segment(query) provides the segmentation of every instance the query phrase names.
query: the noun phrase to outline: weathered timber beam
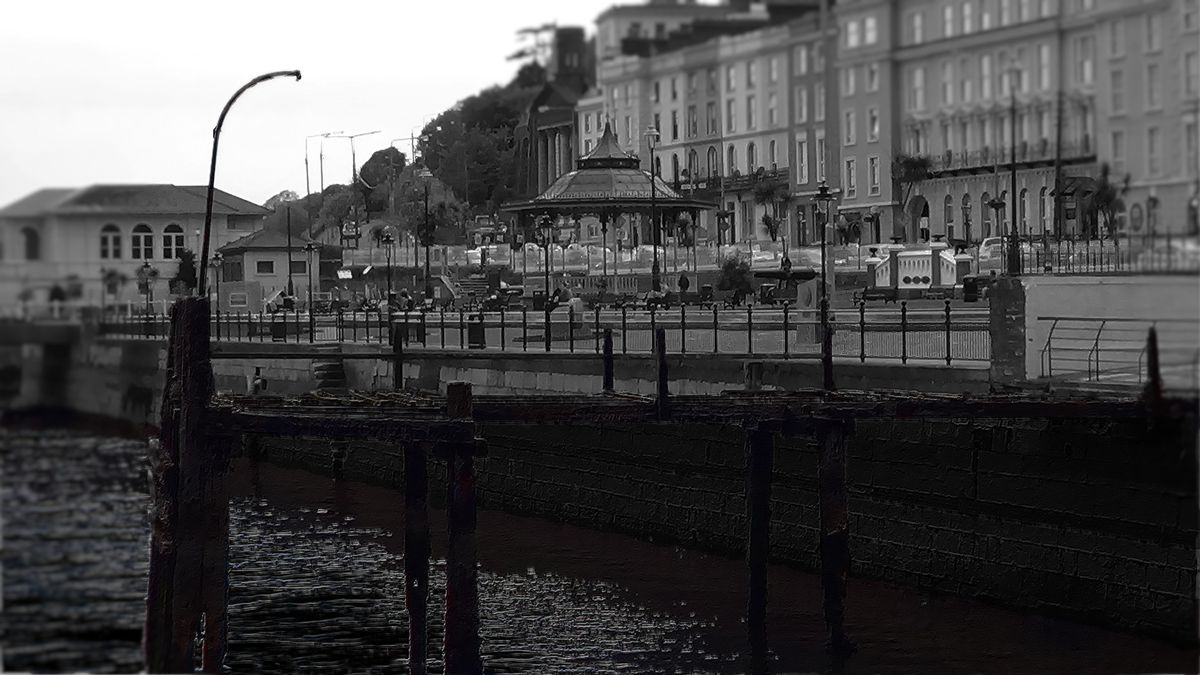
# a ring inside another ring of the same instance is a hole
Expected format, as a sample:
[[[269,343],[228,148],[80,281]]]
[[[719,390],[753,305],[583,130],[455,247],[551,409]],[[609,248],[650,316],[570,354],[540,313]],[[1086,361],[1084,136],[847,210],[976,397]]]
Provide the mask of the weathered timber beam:
[[[321,415],[254,413],[215,413],[212,420],[225,433],[234,433],[298,437],[351,439],[388,442],[470,443],[474,441],[474,424],[444,419],[406,419],[399,415],[376,414],[372,415],[359,414]]]

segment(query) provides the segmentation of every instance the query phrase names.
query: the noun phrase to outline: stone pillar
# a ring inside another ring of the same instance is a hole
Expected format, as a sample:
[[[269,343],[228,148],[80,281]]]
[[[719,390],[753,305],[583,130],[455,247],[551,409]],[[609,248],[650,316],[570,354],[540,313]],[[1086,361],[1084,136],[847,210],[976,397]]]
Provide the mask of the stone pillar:
[[[871,255],[866,261],[868,274],[867,287],[874,288],[878,286],[876,275],[878,266],[882,263],[882,259],[878,257],[878,248],[870,248]]]
[[[931,280],[931,288],[942,286],[941,252],[948,247],[944,242],[932,242],[930,245]]]
[[[990,377],[993,389],[1019,384],[1027,380],[1026,365],[1026,337],[1025,290],[1019,278],[1000,276],[989,290],[991,350],[990,357]]]
[[[889,282],[891,288],[898,288],[900,276],[899,273],[899,250],[895,249],[888,250],[890,266],[890,278]]]
[[[973,259],[971,255],[964,252],[961,252],[955,255],[956,271],[955,285],[962,284],[965,277],[971,274],[972,269]]]

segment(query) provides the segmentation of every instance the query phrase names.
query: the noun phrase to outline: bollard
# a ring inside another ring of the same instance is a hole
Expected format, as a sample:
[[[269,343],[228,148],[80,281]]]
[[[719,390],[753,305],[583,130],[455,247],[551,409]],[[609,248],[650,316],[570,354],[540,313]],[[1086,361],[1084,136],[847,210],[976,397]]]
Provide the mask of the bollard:
[[[821,566],[824,616],[829,634],[828,648],[835,656],[845,657],[855,648],[844,631],[844,602],[846,590],[846,579],[850,568],[848,498],[846,466],[846,438],[852,422],[839,420],[821,420],[819,426],[818,491],[820,529],[819,534],[819,555]]]
[[[655,331],[655,344],[657,355],[658,370],[657,385],[657,396],[656,407],[659,420],[670,419],[670,409],[668,385],[668,365],[667,361],[665,329],[660,328]]]
[[[552,328],[551,317],[551,310],[547,307],[544,312],[544,348],[546,352],[551,352],[551,343],[552,337],[551,332]]]
[[[951,301],[947,299],[944,302],[945,328],[945,343],[946,355],[945,359],[947,365],[951,365]]]
[[[473,452],[474,446],[459,446],[449,454],[447,469],[447,502],[448,514],[447,577],[444,645],[445,673],[481,673],[475,529],[477,520]],[[471,384],[466,382],[450,382],[447,388],[447,413],[451,419],[471,419],[473,412]]]
[[[901,305],[901,359],[902,363],[907,363],[907,302],[902,300]]]
[[[429,563],[431,551],[428,508],[428,483],[427,466],[423,449],[417,443],[409,443],[404,447],[405,475],[405,537],[404,546],[405,602],[409,618],[409,636],[408,671],[414,675],[422,675],[426,672]]]
[[[614,391],[614,366],[613,343],[612,329],[607,328],[604,330],[603,343],[603,392],[610,393]]]
[[[686,316],[686,305],[682,304],[680,306],[680,320],[681,354],[685,354],[686,352],[687,329]]]
[[[866,354],[866,343],[865,336],[866,332],[865,311],[865,301],[859,301],[859,316],[860,350],[860,362],[865,362]]]
[[[745,491],[747,515],[747,529],[745,554],[748,571],[747,625],[751,662],[750,673],[767,673],[768,652],[766,626],[767,582],[769,546],[771,482],[773,466],[773,432],[757,428],[748,432],[746,447],[746,484]]]
[[[753,328],[752,307],[748,306],[747,309],[747,325],[748,350],[749,355],[754,353],[753,340]]]
[[[521,313],[522,311],[522,351],[528,351],[528,333],[527,310],[527,306],[522,306]]]
[[[718,337],[719,327],[718,310],[715,304],[712,308],[713,316],[712,322],[713,332],[713,352],[714,354],[718,353],[718,344],[719,342]]]

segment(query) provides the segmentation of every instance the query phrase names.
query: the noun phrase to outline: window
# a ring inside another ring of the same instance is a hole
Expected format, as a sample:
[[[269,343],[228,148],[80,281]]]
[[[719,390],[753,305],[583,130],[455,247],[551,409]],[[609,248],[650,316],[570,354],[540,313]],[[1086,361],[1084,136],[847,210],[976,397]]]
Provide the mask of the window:
[[[689,105],[687,112],[688,138],[695,138],[698,134],[698,117],[696,105]]]
[[[1040,16],[1043,18],[1048,18],[1054,15],[1053,4],[1053,0],[1040,0]]]
[[[750,173],[756,171],[759,165],[758,160],[756,145],[753,141],[747,144],[747,172]]]
[[[139,224],[133,228],[131,237],[132,249],[132,258],[149,260],[153,258],[153,236],[150,227],[145,224]]]
[[[864,20],[864,44],[869,45],[876,43],[878,38],[877,24],[875,16],[867,16]]]
[[[986,54],[980,57],[980,82],[981,98],[986,100],[991,98],[992,94],[992,79],[991,56]]]
[[[1146,99],[1147,108],[1152,110],[1161,108],[1162,104],[1161,96],[1160,77],[1160,69],[1158,64],[1152,63],[1147,65],[1146,70],[1146,90],[1147,94]]]
[[[274,274],[274,261],[270,260],[260,260],[256,262],[256,274]]]
[[[815,92],[814,109],[814,119],[819,122],[825,120],[825,91],[823,83],[817,83],[814,88]]]
[[[631,85],[627,84],[624,87],[624,97],[627,101],[631,100]]]
[[[584,133],[591,133],[591,116],[587,114],[581,115],[583,121]]]
[[[662,128],[661,121],[661,117],[659,113],[653,113],[653,121],[652,125],[655,130],[661,132]]]
[[[844,145],[853,145],[855,142],[855,110],[849,110],[844,113],[843,130]]]
[[[697,90],[697,76],[694,71],[687,74],[688,90],[690,94],[695,94]]]
[[[699,173],[698,153],[693,149],[688,152],[688,162],[687,171],[690,178],[695,179]]]
[[[948,61],[942,64],[942,101],[944,105],[951,105],[954,101],[954,87],[953,64]]]
[[[1197,123],[1194,119],[1185,123],[1184,127],[1186,166],[1186,173],[1190,176],[1196,176],[1200,171],[1200,147],[1198,147],[1198,136]]]
[[[305,274],[307,271],[306,261],[302,259],[298,260],[290,260],[290,271],[295,274]]]
[[[850,96],[855,93],[856,85],[856,75],[854,66],[849,66],[842,71],[842,87],[844,96]]]
[[[736,152],[735,148],[732,144],[728,147],[727,154],[727,159],[726,166],[727,174],[731,176],[734,175],[737,170],[736,157]]]
[[[943,9],[943,37],[948,38],[954,36],[954,9],[953,5],[947,4]]]
[[[1197,19],[1200,14],[1200,0],[1184,0],[1183,5],[1183,31],[1190,31],[1196,30],[1200,24],[1200,20]]]
[[[880,182],[879,161],[878,157],[873,156],[868,158],[869,194],[873,196],[880,194]]]
[[[590,153],[592,146],[592,141],[589,139],[584,141],[584,155]]]
[[[824,131],[818,130],[816,136],[816,143],[817,181],[825,180],[826,176],[826,167],[825,163],[826,153]]]
[[[1093,41],[1091,35],[1085,35],[1077,38],[1076,43],[1076,81],[1085,85],[1092,85],[1094,72],[1093,55]]]
[[[798,141],[797,154],[798,184],[807,184],[809,181],[809,169],[808,146],[808,142],[807,138],[803,138]]]
[[[735,66],[729,65],[726,69],[726,89],[732,92],[735,88],[736,82],[736,71]]]
[[[953,198],[948,193],[944,199],[943,215],[945,224],[948,226],[952,225],[954,221],[954,213],[955,211]]]
[[[794,50],[794,66],[797,75],[805,75],[808,71],[808,49],[807,45],[799,45]]]
[[[941,140],[941,148],[948,151],[953,145],[951,137],[951,126],[949,121],[943,121],[940,126]]]
[[[707,162],[708,174],[711,178],[720,175],[720,169],[718,165],[719,161],[719,156],[716,147],[710,146],[707,155]]]
[[[982,3],[980,13],[981,17],[980,28],[986,31],[992,27],[991,2],[986,1]]]
[[[100,240],[100,257],[103,259],[121,259],[121,240],[120,229],[114,224],[108,224],[101,229]]]
[[[746,81],[748,89],[756,86],[756,61],[749,61],[746,65]]]
[[[628,143],[632,143],[634,139],[632,135],[631,119],[629,115],[625,115],[624,118],[624,129],[626,141]]]
[[[749,129],[757,129],[757,115],[756,96],[752,94],[747,97],[746,102],[747,115],[746,128]]]
[[[726,132],[734,132],[736,127],[735,118],[735,103],[734,99],[728,99],[726,103]]]
[[[846,28],[846,46],[849,48],[855,48],[859,46],[860,42],[860,24],[856,21],[848,21]]]
[[[964,35],[969,34],[973,31],[972,14],[973,7],[972,4],[973,0],[969,0],[963,3],[961,9],[961,31]]]
[[[714,94],[717,88],[717,72],[715,68],[708,68],[706,71],[707,93]]]
[[[706,104],[706,115],[707,133],[710,135],[718,133],[719,129],[718,128],[716,103],[711,101]]]
[[[228,296],[228,305],[232,308],[243,308],[248,306],[248,294],[245,292],[231,292]]]
[[[176,224],[170,224],[164,230],[162,241],[162,257],[166,260],[172,260],[177,258],[185,248],[185,238],[182,228]]]
[[[670,79],[671,101],[678,101],[678,87],[677,78],[673,77]]]
[[[1162,15],[1156,13],[1145,16],[1145,48],[1147,52],[1154,52],[1162,49]]]
[[[1123,163],[1125,159],[1124,136],[1123,131],[1117,130],[1111,132],[1111,156],[1114,164],[1119,165]]]
[[[660,82],[656,80],[653,84],[651,98],[652,102],[656,104],[660,102]]]
[[[678,140],[679,136],[679,128],[678,111],[672,109],[671,114],[671,126],[672,140]]]
[[[1019,21],[1024,22],[1030,20],[1032,15],[1032,0],[1019,0]]]
[[[776,140],[770,140],[768,147],[768,163],[772,169],[776,169],[777,163]]]
[[[868,92],[874,92],[878,91],[879,85],[879,69],[878,64],[873,62],[866,65],[866,88]]]
[[[961,86],[960,98],[963,103],[969,103],[973,98],[973,80],[969,73],[969,60],[963,59],[960,64]]]
[[[808,106],[807,87],[801,86],[795,88],[795,120],[798,124],[807,122],[808,116]]]
[[[813,69],[817,72],[823,72],[824,65],[823,43],[817,42],[813,47]]]
[[[1183,87],[1184,96],[1187,98],[1193,98],[1197,96],[1200,85],[1200,53],[1192,51],[1184,54],[1182,58],[1183,62],[1182,68],[1184,80]]]
[[[1000,20],[999,22],[1001,26],[1006,26],[1012,23],[1013,19],[1012,12],[1012,0],[1000,0]]]
[[[1124,112],[1124,99],[1123,92],[1124,86],[1123,75],[1123,71],[1119,70],[1113,70],[1111,74],[1111,111],[1115,114]]]
[[[680,174],[680,164],[679,159],[677,154],[672,153],[671,161],[672,171],[671,175],[673,181],[678,181]]]
[[[1149,176],[1158,176],[1161,168],[1160,164],[1161,152],[1159,127],[1152,126],[1147,129],[1147,144],[1146,148],[1147,156],[1147,168]]]
[[[776,93],[772,91],[768,95],[768,100],[767,119],[769,128],[774,128],[777,123],[776,102],[777,100]]]
[[[1109,57],[1123,57],[1125,53],[1124,25],[1123,18],[1116,18],[1109,22]]]
[[[845,188],[847,197],[854,197],[856,194],[856,162],[855,158],[845,159]]]
[[[1051,89],[1051,74],[1052,70],[1051,49],[1049,43],[1041,43],[1038,48],[1039,58],[1039,89],[1045,91]]]
[[[30,261],[41,260],[40,234],[37,230],[31,227],[26,227],[21,230],[24,247],[25,260]]]
[[[924,68],[917,68],[912,71],[911,84],[909,94],[909,110],[919,110],[924,108]]]
[[[776,83],[778,79],[778,59],[775,57],[771,57],[768,62],[768,81],[771,83]]]
[[[910,20],[912,41],[915,45],[923,42],[923,14],[918,12],[911,15]]]
[[[867,110],[868,120],[868,142],[874,142],[878,140],[879,136],[880,121],[879,117],[878,108],[872,107]]]
[[[960,146],[964,152],[971,150],[970,127],[970,122],[967,120],[963,120],[959,122],[960,130]]]

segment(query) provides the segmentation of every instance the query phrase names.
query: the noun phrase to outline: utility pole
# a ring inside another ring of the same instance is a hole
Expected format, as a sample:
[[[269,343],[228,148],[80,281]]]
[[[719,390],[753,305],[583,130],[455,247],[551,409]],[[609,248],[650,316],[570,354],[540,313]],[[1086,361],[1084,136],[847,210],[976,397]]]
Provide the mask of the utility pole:
[[[286,228],[288,268],[287,273],[288,278],[287,293],[290,296],[294,296],[294,291],[292,267],[292,239],[291,216],[291,208],[289,204],[286,213]]]

